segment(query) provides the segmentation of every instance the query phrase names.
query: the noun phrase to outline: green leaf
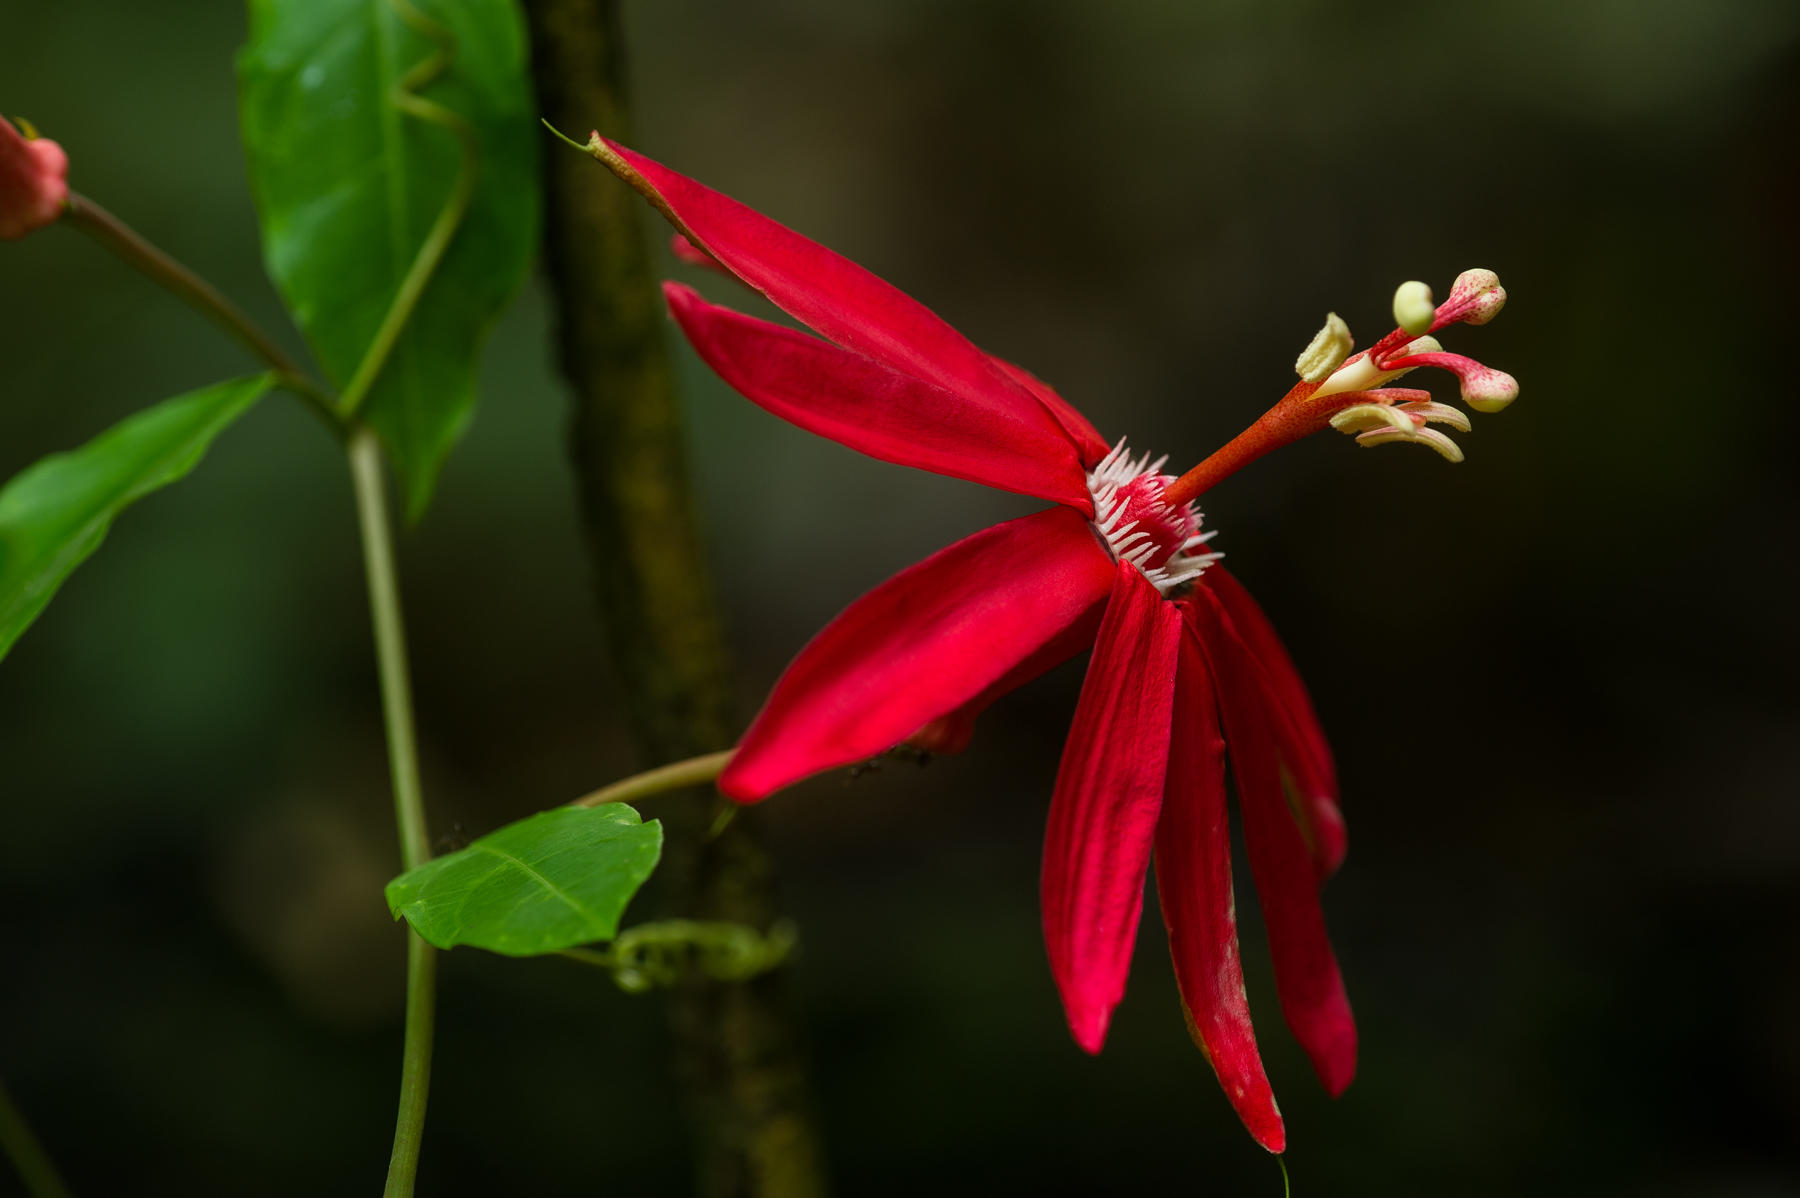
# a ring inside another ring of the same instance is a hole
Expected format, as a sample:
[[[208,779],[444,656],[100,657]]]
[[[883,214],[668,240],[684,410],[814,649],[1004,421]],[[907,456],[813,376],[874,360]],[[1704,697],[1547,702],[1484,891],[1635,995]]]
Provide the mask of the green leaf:
[[[416,94],[466,128],[475,149],[473,195],[449,245],[359,411],[375,427],[404,478],[411,515],[422,513],[443,459],[472,414],[478,348],[487,331],[524,278],[534,250],[538,215],[535,123],[522,23],[512,0],[345,0],[250,0],[250,39],[239,58],[241,126],[262,224],[265,263],[328,376],[342,389],[354,376],[422,247],[456,190],[465,152],[456,132],[444,123],[402,112],[400,93]],[[448,59],[421,83],[417,69],[448,51]]]
[[[126,420],[74,451],[47,457],[16,476],[0,492],[0,659],[43,609],[66,578],[101,544],[114,518],[130,503],[185,476],[198,462],[216,436],[273,386],[272,374],[221,383],[165,401]]]
[[[661,823],[642,823],[636,811],[619,803],[592,807],[563,807],[531,816],[478,839],[460,851],[433,860],[389,882],[385,895],[395,918],[404,918],[426,941],[441,949],[465,944],[512,956],[532,956],[614,937],[625,906],[652,872],[662,852]]]

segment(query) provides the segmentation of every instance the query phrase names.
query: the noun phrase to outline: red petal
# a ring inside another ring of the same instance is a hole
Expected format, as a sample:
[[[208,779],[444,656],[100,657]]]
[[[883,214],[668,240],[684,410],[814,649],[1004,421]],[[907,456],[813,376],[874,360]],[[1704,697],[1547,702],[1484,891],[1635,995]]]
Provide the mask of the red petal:
[[[1241,969],[1231,874],[1231,854],[1224,782],[1224,749],[1215,694],[1198,642],[1190,635],[1181,637],[1164,805],[1156,836],[1156,880],[1182,1002],[1191,1036],[1214,1069],[1227,1096],[1257,1142],[1276,1154],[1285,1150],[1285,1130],[1256,1045]]]
[[[962,705],[1082,617],[1111,584],[1113,565],[1079,512],[1057,507],[995,526],[952,545],[902,573],[855,602],[806,646],[785,672],[718,783],[728,796],[748,803],[819,771],[863,760],[899,744],[929,722]]]
[[[1328,1091],[1335,1096],[1348,1086],[1355,1070],[1356,1032],[1341,975],[1329,942],[1318,897],[1318,883],[1303,837],[1282,789],[1275,722],[1247,667],[1252,659],[1212,590],[1197,587],[1186,610],[1218,684],[1225,733],[1237,782],[1251,870],[1264,911],[1279,994],[1286,1019]]]
[[[1276,734],[1281,743],[1283,762],[1291,773],[1300,800],[1298,814],[1321,881],[1330,876],[1341,865],[1347,846],[1346,826],[1339,806],[1339,793],[1333,756],[1301,677],[1268,619],[1243,585],[1216,564],[1200,580],[1218,599],[1255,664],[1253,675],[1277,713]]]
[[[973,406],[1040,422],[1060,434],[1060,428],[1034,397],[1006,378],[984,353],[927,308],[867,270],[745,206],[624,147],[606,141],[601,151],[617,156],[624,168],[608,163],[656,204],[687,238],[789,314],[844,347],[950,391]]]
[[[1065,748],[1048,818],[1042,878],[1043,915],[1049,958],[1074,1038],[1090,1054],[1101,1050],[1112,1011],[1122,996],[1137,927],[1167,767],[1180,615],[1135,568],[1120,563]]]
[[[1024,420],[1010,410],[986,407],[807,334],[706,302],[691,287],[665,282],[664,291],[677,322],[705,362],[743,395],[781,418],[874,457],[1069,505],[1089,516],[1093,512],[1084,471],[1069,440],[1038,413]]]
[[[995,357],[990,360],[1011,378],[1032,393],[1054,417],[1077,447],[1084,467],[1091,468],[1110,452],[1111,446],[1090,422],[1072,405],[1051,388],[1026,370],[1002,359]]]
[[[972,739],[975,719],[1001,697],[1092,646],[1106,605],[1098,599],[1076,622],[1021,662],[967,703],[930,723],[909,739],[908,743],[920,749],[935,753],[957,753],[965,750]]]

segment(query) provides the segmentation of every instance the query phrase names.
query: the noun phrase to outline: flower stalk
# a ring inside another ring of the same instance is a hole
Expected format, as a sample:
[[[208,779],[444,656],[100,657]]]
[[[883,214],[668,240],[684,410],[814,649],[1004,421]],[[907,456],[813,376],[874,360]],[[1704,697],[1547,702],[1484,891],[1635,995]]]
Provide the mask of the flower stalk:
[[[631,802],[660,793],[704,784],[715,780],[728,764],[734,750],[725,750],[694,757],[645,771],[607,785],[571,802],[570,806],[591,807],[610,803]]]

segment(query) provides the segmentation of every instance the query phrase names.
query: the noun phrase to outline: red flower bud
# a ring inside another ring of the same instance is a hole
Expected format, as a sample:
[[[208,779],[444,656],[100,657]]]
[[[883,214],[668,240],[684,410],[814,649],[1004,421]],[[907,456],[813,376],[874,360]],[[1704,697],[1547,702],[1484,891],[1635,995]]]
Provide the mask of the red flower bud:
[[[58,219],[67,199],[67,155],[55,141],[22,135],[11,122],[0,117],[0,239],[17,239]]]

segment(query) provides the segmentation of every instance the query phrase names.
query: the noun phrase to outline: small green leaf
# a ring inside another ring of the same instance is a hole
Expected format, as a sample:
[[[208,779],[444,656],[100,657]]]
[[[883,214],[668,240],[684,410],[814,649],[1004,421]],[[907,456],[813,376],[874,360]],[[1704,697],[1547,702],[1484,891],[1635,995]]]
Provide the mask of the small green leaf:
[[[512,956],[539,955],[615,936],[625,906],[653,871],[662,850],[661,823],[642,823],[636,811],[619,803],[590,808],[566,807],[544,812],[506,826],[449,855],[431,861],[389,882],[385,895],[395,918],[404,918],[427,941],[440,949],[465,944]]]
[[[250,38],[239,59],[241,126],[261,221],[266,265],[326,373],[341,389],[354,377],[428,236],[456,192],[468,161],[475,171],[468,207],[359,411],[378,432],[404,479],[411,515],[422,512],[443,459],[472,414],[478,345],[528,270],[536,239],[538,130],[531,101],[523,25],[513,0],[249,0]],[[459,127],[474,148],[467,161]]]
[[[47,457],[16,476],[0,492],[0,659],[45,607],[65,579],[101,544],[114,518],[133,501],[188,474],[217,435],[274,385],[272,374],[220,383],[158,404],[126,420],[76,450]]]

